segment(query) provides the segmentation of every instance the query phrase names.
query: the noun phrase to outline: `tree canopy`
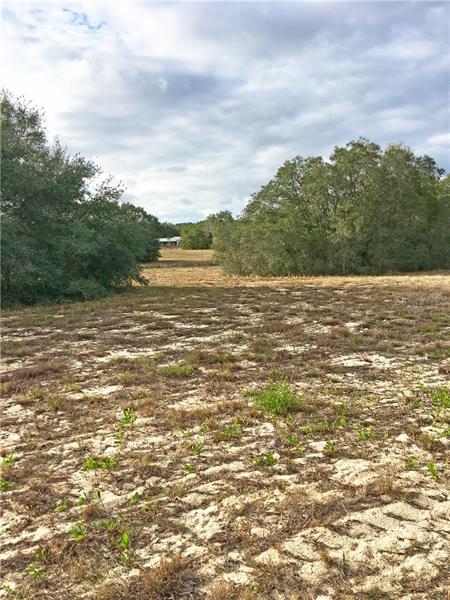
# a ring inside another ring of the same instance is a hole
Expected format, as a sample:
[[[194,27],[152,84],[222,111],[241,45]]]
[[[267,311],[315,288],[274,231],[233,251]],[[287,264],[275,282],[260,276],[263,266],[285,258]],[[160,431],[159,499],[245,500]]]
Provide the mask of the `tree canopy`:
[[[299,274],[357,274],[447,268],[450,260],[449,197],[449,179],[430,156],[417,157],[409,148],[396,144],[388,146],[384,151],[376,144],[362,138],[335,149],[328,162],[321,157],[303,158],[299,156],[285,162],[273,178],[253,196],[239,219],[223,224],[215,234],[214,245],[219,262],[229,271],[244,274],[276,275]]]
[[[129,204],[119,202],[123,191],[121,185],[114,185],[110,178],[99,180],[100,170],[95,164],[78,155],[72,155],[58,142],[51,144],[47,137],[41,112],[24,101],[13,97],[5,90],[1,96],[1,115],[2,137],[1,153],[2,223],[2,305],[93,298],[133,282],[146,283],[141,271],[140,261],[155,260],[158,255],[157,230],[158,220],[141,209]]]

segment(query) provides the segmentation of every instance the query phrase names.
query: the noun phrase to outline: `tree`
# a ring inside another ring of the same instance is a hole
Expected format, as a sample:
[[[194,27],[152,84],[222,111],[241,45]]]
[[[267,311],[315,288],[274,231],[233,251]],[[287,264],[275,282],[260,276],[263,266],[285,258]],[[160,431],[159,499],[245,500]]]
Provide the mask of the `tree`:
[[[383,152],[378,145],[361,138],[342,147],[336,147],[328,162],[319,157],[303,158],[298,156],[284,163],[273,178],[253,196],[240,218],[221,227],[215,232],[214,245],[217,260],[230,272],[267,275],[377,273],[449,267],[450,255],[448,178],[442,179],[443,172],[430,157],[416,157],[412,151],[400,145],[391,145]]]
[[[12,97],[8,92],[1,92],[1,109],[2,143],[1,147],[2,227],[2,305],[96,297],[133,282],[146,283],[141,273],[140,260],[147,256],[154,245],[154,218],[132,205],[119,205],[123,189],[107,179],[94,186],[93,180],[99,173],[98,166],[78,155],[71,156],[60,143],[50,144],[45,133],[42,113],[23,100]]]
[[[212,240],[212,236],[204,230],[201,222],[196,224],[190,224],[183,227],[181,231],[181,246],[185,249],[205,249],[210,248]]]

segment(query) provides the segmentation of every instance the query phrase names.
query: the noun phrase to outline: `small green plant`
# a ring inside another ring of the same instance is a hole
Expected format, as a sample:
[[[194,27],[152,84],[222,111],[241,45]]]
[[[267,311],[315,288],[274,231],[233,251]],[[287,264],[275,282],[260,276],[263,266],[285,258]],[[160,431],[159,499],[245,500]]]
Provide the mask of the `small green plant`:
[[[131,540],[129,534],[126,532],[122,532],[119,539],[118,546],[123,550],[125,550],[129,548],[131,544]]]
[[[130,563],[133,558],[133,552],[131,546],[131,539],[128,533],[124,531],[121,534],[119,539],[118,546],[121,550],[120,558],[122,562],[126,563]]]
[[[139,492],[135,492],[131,497],[129,501],[130,506],[131,505],[136,505],[142,500],[148,497],[148,492],[144,490],[145,491]]]
[[[137,419],[137,414],[131,408],[127,408],[125,409],[124,409],[122,417],[119,423],[120,428],[121,427],[126,427],[130,425],[136,421]]]
[[[255,456],[252,460],[252,463],[256,465],[274,466],[276,464],[277,460],[274,454],[270,452],[268,454]]]
[[[123,443],[125,436],[125,432],[123,429],[119,429],[116,434],[115,437],[115,444],[119,445]]]
[[[192,473],[193,471],[193,463],[191,462],[189,462],[184,465],[185,470],[189,473]]]
[[[435,481],[438,481],[439,480],[439,476],[437,468],[434,462],[430,461],[431,462],[428,462],[426,466],[432,477]]]
[[[1,467],[10,467],[14,465],[15,460],[13,452],[11,452],[2,460],[1,465]]]
[[[335,426],[338,427],[346,427],[348,423],[348,421],[346,417],[343,416],[338,418],[334,421]]]
[[[406,458],[405,465],[406,469],[411,470],[417,469],[418,465],[418,457],[416,456],[410,456]]]
[[[325,448],[325,453],[331,456],[337,454],[337,447],[333,442],[328,440],[326,443]]]
[[[25,568],[25,573],[31,577],[37,580],[41,580],[44,576],[44,572],[41,566],[35,563],[32,563]]]
[[[372,428],[373,427],[364,427],[360,426],[358,429],[357,436],[358,440],[362,441],[366,441],[373,438],[374,436],[374,432]]]
[[[40,547],[36,550],[35,557],[37,561],[41,561],[44,560],[45,556],[45,549],[41,547]]]
[[[114,519],[102,519],[97,523],[100,525],[109,533],[111,533],[116,529],[118,525],[118,521]]]
[[[305,448],[300,442],[297,435],[293,434],[294,433],[289,433],[286,437],[287,440],[291,447],[292,451],[293,452],[299,454],[303,454],[305,450]]]
[[[118,424],[118,430],[115,437],[115,444],[119,445],[123,443],[125,437],[125,433],[126,429],[132,425],[136,421],[138,417],[137,413],[131,408],[127,408],[123,410],[122,416]]]
[[[69,507],[69,503],[68,498],[65,498],[63,501],[54,508],[54,512],[59,512],[67,510]]]
[[[203,440],[200,441],[192,446],[193,451],[194,451],[197,456],[201,456],[200,455],[204,448],[204,444],[205,445]]]
[[[78,542],[84,541],[86,536],[86,532],[84,524],[81,522],[74,527],[69,531],[69,536],[73,539]]]
[[[2,479],[0,479],[0,491],[6,491],[12,488],[13,487],[13,483]]]
[[[299,399],[294,389],[286,380],[279,382],[273,380],[269,380],[268,384],[261,390],[247,394],[252,397],[255,403],[272,415],[281,415],[286,414],[298,408],[299,404]]]
[[[89,494],[85,493],[84,492],[82,496],[80,496],[77,502],[77,506],[82,506],[86,504],[91,500],[98,500],[101,498],[101,494],[100,490],[96,489],[95,489]]]
[[[87,471],[99,469],[104,469],[108,470],[118,468],[118,463],[116,459],[112,457],[96,458],[93,457],[85,459],[83,466],[83,470]]]
[[[237,421],[233,421],[230,425],[226,426],[224,430],[220,433],[220,438],[224,440],[229,440],[233,438],[236,438],[241,436],[242,432],[241,428]]]
[[[436,389],[431,393],[431,400],[434,405],[440,408],[446,409],[450,408],[450,388],[444,386]]]

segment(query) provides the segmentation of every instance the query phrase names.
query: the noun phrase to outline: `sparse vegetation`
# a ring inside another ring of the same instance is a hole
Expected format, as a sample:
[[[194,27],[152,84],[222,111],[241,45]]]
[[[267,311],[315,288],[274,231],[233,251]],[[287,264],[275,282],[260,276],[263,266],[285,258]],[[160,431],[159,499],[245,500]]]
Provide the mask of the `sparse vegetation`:
[[[12,598],[23,600],[50,593],[69,598],[87,594],[95,600],[194,598],[268,598],[276,594],[317,598],[326,588],[333,597],[364,596],[376,576],[390,598],[418,594],[417,581],[438,598],[447,562],[422,544],[431,534],[434,546],[445,545],[444,499],[448,489],[448,390],[445,358],[430,358],[430,347],[447,334],[449,289],[445,275],[373,278],[229,279],[211,264],[208,250],[183,263],[184,250],[163,251],[160,265],[152,267],[153,286],[95,301],[4,312],[4,337],[25,336],[27,352],[17,359],[17,345],[5,346],[4,443],[0,458],[2,503],[9,526],[1,532],[7,548],[2,569],[7,585],[15,586]],[[392,568],[404,575],[393,579]],[[348,550],[357,540],[358,552]]]
[[[159,372],[165,377],[169,377],[186,378],[191,376],[198,370],[198,366],[193,364],[176,364],[172,365],[161,367]]]

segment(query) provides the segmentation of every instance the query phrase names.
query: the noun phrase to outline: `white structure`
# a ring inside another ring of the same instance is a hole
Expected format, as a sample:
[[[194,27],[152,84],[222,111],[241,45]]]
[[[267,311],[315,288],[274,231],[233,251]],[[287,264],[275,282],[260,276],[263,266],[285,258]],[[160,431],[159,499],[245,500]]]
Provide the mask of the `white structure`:
[[[180,245],[181,241],[181,237],[179,236],[174,236],[176,237],[166,238],[159,238],[159,243],[160,247],[176,247]]]

